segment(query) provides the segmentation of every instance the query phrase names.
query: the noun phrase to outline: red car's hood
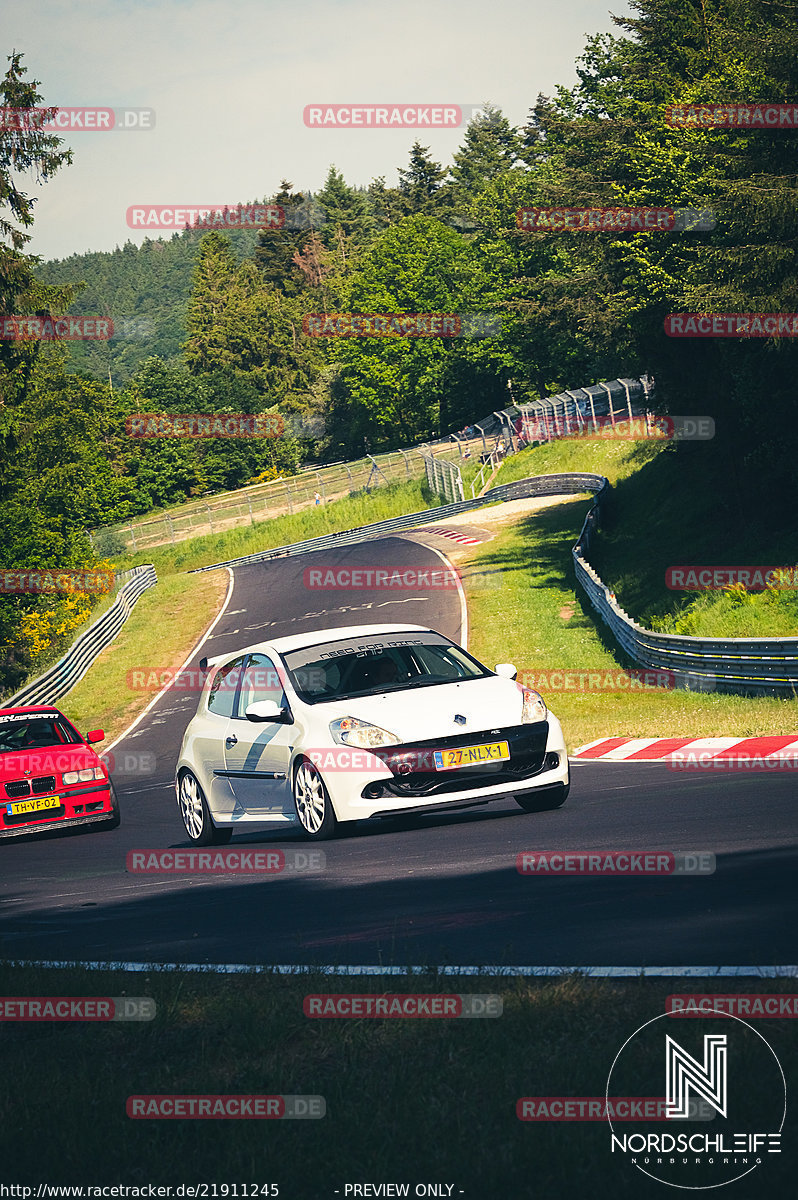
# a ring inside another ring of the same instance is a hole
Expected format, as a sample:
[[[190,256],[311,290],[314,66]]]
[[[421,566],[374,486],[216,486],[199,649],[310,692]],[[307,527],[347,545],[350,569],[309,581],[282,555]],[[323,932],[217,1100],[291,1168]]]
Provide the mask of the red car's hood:
[[[59,744],[53,746],[24,749],[0,753],[0,782],[15,779],[48,775],[96,767],[100,765],[96,752],[84,744]]]

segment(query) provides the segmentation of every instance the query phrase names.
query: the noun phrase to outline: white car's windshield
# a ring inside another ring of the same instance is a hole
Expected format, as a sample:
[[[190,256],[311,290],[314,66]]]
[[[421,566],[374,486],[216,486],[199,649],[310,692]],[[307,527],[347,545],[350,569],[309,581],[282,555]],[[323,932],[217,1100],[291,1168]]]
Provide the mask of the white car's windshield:
[[[405,634],[366,635],[349,640],[318,645],[287,653],[283,657],[293,685],[302,700],[310,704],[398,690],[404,690],[486,677],[491,674],[466,652],[439,634],[409,632]]]

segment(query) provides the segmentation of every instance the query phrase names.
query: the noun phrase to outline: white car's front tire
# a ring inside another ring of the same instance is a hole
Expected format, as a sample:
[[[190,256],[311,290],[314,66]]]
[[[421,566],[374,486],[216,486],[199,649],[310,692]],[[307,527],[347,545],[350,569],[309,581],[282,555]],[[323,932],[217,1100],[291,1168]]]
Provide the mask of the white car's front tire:
[[[194,775],[186,769],[180,777],[178,796],[178,804],[185,829],[190,840],[197,845],[219,845],[228,843],[232,836],[232,828],[216,827],[213,823],[203,791]]]
[[[326,840],[335,836],[338,828],[338,823],[329,794],[322,778],[314,764],[307,759],[302,759],[295,770],[293,784],[293,797],[297,817],[307,838],[313,840]]]

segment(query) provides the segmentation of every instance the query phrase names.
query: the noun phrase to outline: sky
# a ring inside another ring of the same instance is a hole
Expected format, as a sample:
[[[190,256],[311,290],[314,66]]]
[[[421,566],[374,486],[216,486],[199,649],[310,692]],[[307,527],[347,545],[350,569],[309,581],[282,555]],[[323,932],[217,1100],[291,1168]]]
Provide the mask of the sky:
[[[380,174],[393,187],[416,138],[431,149],[432,157],[448,166],[465,128],[310,128],[303,121],[306,105],[356,104],[498,106],[513,125],[523,124],[538,95],[575,82],[574,64],[590,35],[614,30],[606,0],[401,0],[393,4],[362,0],[308,0],[294,5],[267,0],[236,0],[228,4],[201,0],[70,0],[5,0],[3,26],[5,54],[18,50],[48,106],[152,110],[150,129],[70,130],[63,141],[74,150],[74,160],[44,185],[23,176],[22,189],[37,198],[29,252],[50,259],[142,241],[147,232],[129,227],[128,209],[140,205],[229,206],[274,195],[285,178],[299,190],[320,190],[332,163],[351,185],[367,185]],[[613,12],[628,13],[626,0],[614,0]],[[150,228],[149,237],[170,236],[168,232]]]

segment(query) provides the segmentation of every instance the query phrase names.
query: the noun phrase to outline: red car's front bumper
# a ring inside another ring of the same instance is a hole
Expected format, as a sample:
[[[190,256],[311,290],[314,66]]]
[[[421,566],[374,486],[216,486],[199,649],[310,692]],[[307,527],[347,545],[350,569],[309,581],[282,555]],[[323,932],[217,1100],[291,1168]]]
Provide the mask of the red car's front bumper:
[[[7,838],[56,826],[60,828],[98,823],[107,824],[119,812],[112,783],[107,781],[64,786],[44,796],[30,796],[16,800],[0,798],[0,839]],[[40,806],[56,797],[59,803],[54,806]]]

